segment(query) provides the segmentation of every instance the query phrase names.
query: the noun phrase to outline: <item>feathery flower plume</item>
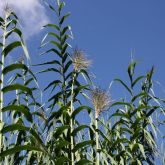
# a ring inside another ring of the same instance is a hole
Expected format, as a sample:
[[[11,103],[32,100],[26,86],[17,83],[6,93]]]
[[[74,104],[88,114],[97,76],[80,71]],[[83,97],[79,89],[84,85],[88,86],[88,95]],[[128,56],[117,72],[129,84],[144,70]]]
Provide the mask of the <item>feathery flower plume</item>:
[[[12,10],[7,2],[6,2],[4,6],[4,11],[5,15],[9,16],[12,12]]]
[[[87,59],[83,51],[82,50],[74,49],[72,58],[73,64],[75,71],[77,71],[77,72],[81,70],[82,69],[86,69],[91,65],[91,61]]]
[[[98,87],[94,88],[91,92],[91,100],[93,105],[95,109],[95,115],[96,119],[97,119],[102,111],[110,107],[110,106],[112,102],[112,101],[110,97],[108,92]]]

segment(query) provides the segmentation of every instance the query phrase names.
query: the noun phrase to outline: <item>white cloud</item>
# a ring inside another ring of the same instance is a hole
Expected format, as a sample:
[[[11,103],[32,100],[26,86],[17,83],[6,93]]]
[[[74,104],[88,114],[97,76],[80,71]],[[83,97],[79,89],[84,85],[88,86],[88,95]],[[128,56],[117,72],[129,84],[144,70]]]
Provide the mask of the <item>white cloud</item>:
[[[45,25],[48,21],[49,20],[46,14],[45,8],[44,7],[41,3],[40,0],[0,0],[0,13],[2,16],[4,5],[7,3],[10,7],[11,8],[15,11],[20,20],[21,25],[23,30],[26,37],[29,37],[39,32],[43,25]]]

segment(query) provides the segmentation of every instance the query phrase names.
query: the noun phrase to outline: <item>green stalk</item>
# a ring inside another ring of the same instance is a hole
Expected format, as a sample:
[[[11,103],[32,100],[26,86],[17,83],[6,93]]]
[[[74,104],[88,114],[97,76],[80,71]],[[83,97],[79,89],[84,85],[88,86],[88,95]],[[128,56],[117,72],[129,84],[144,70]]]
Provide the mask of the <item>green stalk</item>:
[[[3,34],[3,42],[1,61],[2,62],[1,67],[1,78],[0,91],[1,89],[0,96],[0,102],[1,100],[0,105],[0,122],[3,123],[3,115],[2,111],[4,100],[4,95],[2,90],[4,86],[4,76],[3,72],[2,72],[4,68],[5,56],[4,52],[3,52],[5,48],[6,40],[5,35],[6,37],[7,29],[6,30],[7,26],[6,28],[7,20],[7,14],[6,12],[5,16]],[[2,134],[0,132],[0,154],[2,150],[3,138]]]
[[[16,91],[16,95],[17,105],[21,104],[20,103],[19,91],[17,89]]]
[[[74,165],[74,155],[73,151],[74,147],[74,138],[72,134],[73,130],[74,130],[73,125],[74,127],[74,122],[71,115],[72,115],[72,114],[74,110],[74,104],[73,106],[74,98],[74,85],[75,79],[75,75],[74,73],[73,77],[71,89],[71,101],[70,114],[70,118],[71,116],[70,121],[70,125],[71,129],[69,130],[71,130],[70,135],[71,133],[71,165]]]
[[[23,78],[24,86],[26,82],[26,77],[25,72],[26,71],[22,70]],[[25,98],[26,100],[26,105],[28,108],[29,104],[28,95],[26,94]],[[23,59],[22,64],[25,64],[24,60]]]
[[[95,131],[96,145],[96,160],[95,164],[98,165],[100,165],[99,154],[99,141],[98,128],[98,117],[95,117],[95,126],[96,130]]]

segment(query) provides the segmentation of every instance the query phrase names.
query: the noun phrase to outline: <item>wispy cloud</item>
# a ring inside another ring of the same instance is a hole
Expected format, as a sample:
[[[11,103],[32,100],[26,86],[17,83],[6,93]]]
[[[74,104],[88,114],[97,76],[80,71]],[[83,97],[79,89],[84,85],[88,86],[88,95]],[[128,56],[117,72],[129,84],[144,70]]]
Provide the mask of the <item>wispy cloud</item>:
[[[4,5],[7,3],[17,14],[20,20],[21,25],[23,30],[26,37],[30,37],[35,34],[39,32],[42,26],[46,24],[48,21],[49,20],[46,14],[45,8],[44,7],[41,3],[40,0],[0,0],[0,13],[2,16]]]

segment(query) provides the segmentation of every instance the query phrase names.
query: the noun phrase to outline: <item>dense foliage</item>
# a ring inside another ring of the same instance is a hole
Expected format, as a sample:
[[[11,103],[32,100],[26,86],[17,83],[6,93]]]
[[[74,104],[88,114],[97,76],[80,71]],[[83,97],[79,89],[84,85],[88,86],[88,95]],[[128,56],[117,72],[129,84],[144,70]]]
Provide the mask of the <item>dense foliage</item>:
[[[56,17],[54,23],[50,23],[44,26],[46,33],[41,43],[40,47],[42,56],[49,56],[49,60],[33,65],[31,63],[27,48],[21,31],[18,25],[18,18],[9,6],[6,6],[4,10],[4,16],[0,17],[0,26],[2,33],[0,40],[0,44],[1,62],[0,60],[1,71],[0,88],[1,86],[0,101],[0,164],[12,165],[15,164],[30,164],[81,165],[85,164],[108,165],[127,165],[156,164],[159,153],[159,147],[156,139],[158,132],[158,124],[163,123],[164,107],[163,109],[164,99],[155,96],[153,89],[153,79],[154,67],[144,75],[136,77],[135,71],[136,61],[131,61],[128,67],[128,82],[126,83],[119,79],[113,81],[120,84],[127,93],[127,97],[114,101],[109,94],[109,92],[95,86],[89,73],[89,68],[91,61],[87,59],[83,51],[77,49],[72,49],[69,43],[72,38],[71,28],[66,21],[70,14],[62,12],[66,2],[56,0],[56,6],[46,3],[51,11]],[[43,80],[46,74],[52,75],[52,80],[47,80],[48,84],[44,88],[42,92],[38,86],[37,75],[43,76]],[[10,65],[6,60],[8,55],[15,55],[19,58],[19,54],[24,54],[19,59]],[[84,123],[81,122],[80,118],[83,113],[90,119]],[[33,67],[43,67],[36,75],[32,70]],[[48,97],[41,102],[42,93],[49,93]],[[156,117],[159,113],[162,117],[158,121]],[[107,110],[105,115],[104,110]]]

